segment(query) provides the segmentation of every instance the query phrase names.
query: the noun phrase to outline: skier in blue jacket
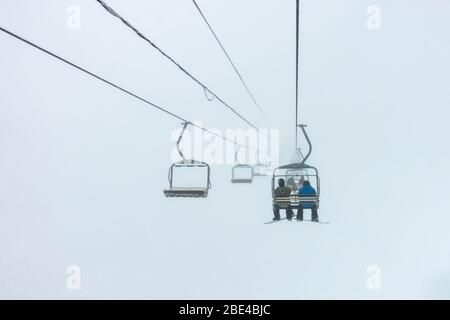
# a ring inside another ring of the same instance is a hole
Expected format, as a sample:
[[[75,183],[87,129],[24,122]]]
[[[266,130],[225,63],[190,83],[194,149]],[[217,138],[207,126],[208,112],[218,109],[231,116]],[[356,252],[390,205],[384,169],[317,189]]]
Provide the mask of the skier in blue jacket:
[[[300,204],[298,208],[297,216],[297,220],[302,221],[303,219],[303,213],[304,209],[311,209],[312,214],[311,219],[312,221],[317,222],[318,222],[318,214],[317,207],[315,203],[310,203],[312,204],[305,203],[307,204]],[[298,191],[299,196],[312,196],[317,195],[317,194],[316,190],[312,187],[309,181],[304,181],[303,184],[302,188],[300,188],[299,193]]]

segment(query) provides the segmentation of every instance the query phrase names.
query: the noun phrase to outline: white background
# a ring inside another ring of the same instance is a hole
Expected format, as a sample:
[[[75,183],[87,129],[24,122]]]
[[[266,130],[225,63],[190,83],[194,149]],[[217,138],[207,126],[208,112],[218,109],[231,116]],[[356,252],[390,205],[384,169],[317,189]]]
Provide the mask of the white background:
[[[213,166],[211,191],[208,199],[167,199],[163,196],[173,145],[171,137],[179,122],[1,33],[0,49],[0,298],[182,298],[288,299],[309,298],[450,298],[449,210],[448,197],[450,151],[448,145],[449,128],[450,42],[449,0],[341,0],[302,1],[301,11],[301,121],[308,123],[315,150],[310,161],[321,170],[322,186],[321,219],[332,222],[328,225],[290,223],[262,224],[271,219],[270,178],[260,178],[252,185],[230,185],[230,166]],[[245,124],[216,102],[207,102],[202,90],[142,40],[105,11],[96,1],[0,0],[0,25],[29,39],[193,121],[202,121],[205,126],[220,129],[245,128]],[[280,128],[282,164],[296,159],[293,147],[295,52],[295,0],[198,1],[269,117],[273,128]],[[189,0],[107,1],[111,6],[261,128],[269,127],[247,95],[193,5]],[[66,267],[77,264],[81,269],[81,291],[66,289]],[[382,10],[381,30],[367,30],[367,8],[376,3]],[[372,264],[381,267],[381,290],[368,290],[366,268]],[[67,29],[67,8],[72,5],[81,7],[81,30]]]

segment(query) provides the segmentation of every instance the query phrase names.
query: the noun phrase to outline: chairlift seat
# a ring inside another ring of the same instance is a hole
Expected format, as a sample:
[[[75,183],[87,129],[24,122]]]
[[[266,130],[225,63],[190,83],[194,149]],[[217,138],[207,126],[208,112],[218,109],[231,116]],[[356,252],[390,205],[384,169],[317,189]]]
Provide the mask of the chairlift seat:
[[[231,182],[234,183],[252,183],[253,181],[254,180],[249,178],[243,179],[239,178],[233,179],[232,177]]]
[[[208,188],[178,187],[172,187],[164,191],[164,193],[166,197],[172,197],[193,198],[199,198],[203,197],[203,198],[207,197],[208,193]]]
[[[310,205],[316,205],[317,209],[319,206],[319,196],[317,195],[312,196],[308,195],[307,196],[299,195],[291,195],[289,196],[276,196],[274,200],[274,204],[278,205],[281,209],[285,209],[290,205],[292,209],[298,209],[301,204]]]
[[[232,169],[232,177],[231,182],[234,183],[252,183],[253,181],[254,171],[252,166],[243,164],[237,164],[239,165],[235,165]],[[250,170],[250,177],[241,178],[237,177],[236,172],[236,171],[240,169],[243,169]]]

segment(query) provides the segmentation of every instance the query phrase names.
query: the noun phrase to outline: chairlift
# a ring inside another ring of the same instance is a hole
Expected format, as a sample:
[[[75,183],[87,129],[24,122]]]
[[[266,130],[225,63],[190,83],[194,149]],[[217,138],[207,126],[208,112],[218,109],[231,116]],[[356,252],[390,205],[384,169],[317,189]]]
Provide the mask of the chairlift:
[[[320,178],[317,168],[311,166],[306,163],[312,151],[312,145],[306,130],[306,125],[298,123],[299,89],[299,36],[299,1],[297,0],[297,16],[296,25],[297,29],[296,36],[296,93],[295,138],[295,146],[301,162],[286,165],[273,169],[272,182],[272,189],[273,207],[277,206],[281,209],[285,209],[289,206],[293,209],[297,209],[305,204],[310,205],[308,206],[315,205],[318,209],[320,198]],[[293,184],[293,187],[289,196],[276,196],[274,190],[275,190],[277,181],[281,178],[288,179],[293,176],[295,180],[299,175],[301,180],[309,181],[316,191],[316,195],[299,195],[299,189],[303,186],[298,183]],[[305,138],[309,148],[308,153],[304,156],[301,149],[298,144],[298,129],[300,128]]]
[[[261,162],[260,160],[259,153],[259,149],[257,152],[257,161],[253,168],[254,172],[254,176],[267,176],[268,174],[268,170],[269,166],[266,164]]]
[[[272,181],[272,190],[273,206],[277,205],[281,209],[285,209],[290,205],[292,209],[298,209],[300,204],[309,204],[307,205],[315,204],[317,208],[319,207],[320,197],[320,179],[318,169],[305,163],[312,151],[312,145],[305,129],[306,125],[298,125],[302,130],[308,144],[309,148],[308,154],[304,157],[302,157],[300,162],[281,166],[273,170]],[[274,190],[277,186],[277,182],[281,177],[287,182],[288,179],[292,178],[296,179],[294,188],[291,187],[291,192],[290,196],[275,196]],[[316,190],[317,194],[315,195],[301,196],[297,193],[302,186],[299,182],[303,179],[305,181],[309,181]]]
[[[252,183],[253,179],[254,171],[252,166],[245,164],[240,164],[238,161],[237,157],[240,147],[239,145],[238,148],[235,154],[235,164],[232,169],[232,175],[231,182],[234,183]],[[243,171],[246,174],[242,174]]]
[[[182,130],[176,144],[178,152],[182,159],[181,161],[172,164],[172,165],[169,169],[168,177],[169,183],[169,189],[164,190],[165,197],[195,198],[207,197],[209,189],[211,188],[210,175],[210,166],[204,162],[191,159],[186,159],[181,151],[179,146],[185,131],[187,127],[190,123],[184,121]],[[204,168],[206,175],[206,183],[204,186],[194,187],[179,186],[175,186],[174,181],[174,170],[177,169],[188,170],[194,168]]]
[[[272,179],[272,188],[273,204],[278,206],[282,209],[286,209],[288,205],[291,205],[292,209],[298,209],[299,204],[315,204],[317,208],[319,207],[320,195],[320,179],[317,168],[305,164],[299,163],[294,163],[279,167],[274,169]],[[311,196],[299,196],[298,193],[302,185],[298,183],[295,184],[295,188],[292,188],[291,195],[283,197],[281,196],[275,196],[274,191],[277,186],[278,179],[282,178],[286,181],[293,176],[286,172],[293,169],[298,170],[307,170],[309,175],[305,176],[293,175],[297,178],[306,177],[304,181],[309,181],[311,184],[317,191],[317,195]]]

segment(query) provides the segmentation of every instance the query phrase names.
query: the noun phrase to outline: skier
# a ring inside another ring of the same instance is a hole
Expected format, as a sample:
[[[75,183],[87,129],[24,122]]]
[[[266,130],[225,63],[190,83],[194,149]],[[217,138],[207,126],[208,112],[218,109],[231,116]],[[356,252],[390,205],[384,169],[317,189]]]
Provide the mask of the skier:
[[[297,188],[296,185],[294,177],[289,177],[286,184],[287,184],[287,188],[288,186],[292,191],[296,191]]]
[[[317,222],[319,221],[317,207],[315,203],[311,203],[313,204],[299,204],[299,206],[297,214],[297,220],[302,221],[303,219],[303,213],[304,209],[311,209],[312,214],[311,219],[312,221]],[[303,182],[303,186],[302,187],[299,191],[299,196],[312,196],[317,195],[317,193],[315,189],[311,186],[310,182],[306,180],[306,181]]]
[[[278,181],[278,186],[274,191],[275,196],[287,197],[291,195],[291,190],[290,188],[285,186],[285,180],[281,178]],[[273,220],[276,221],[281,219],[280,214],[280,209],[279,205],[275,204],[273,209],[274,213],[274,217]],[[292,209],[290,203],[286,208],[286,217],[288,220],[292,220],[294,213]]]
[[[304,182],[305,182],[305,179],[303,175],[302,175],[299,181],[299,187],[301,188],[302,187]]]

